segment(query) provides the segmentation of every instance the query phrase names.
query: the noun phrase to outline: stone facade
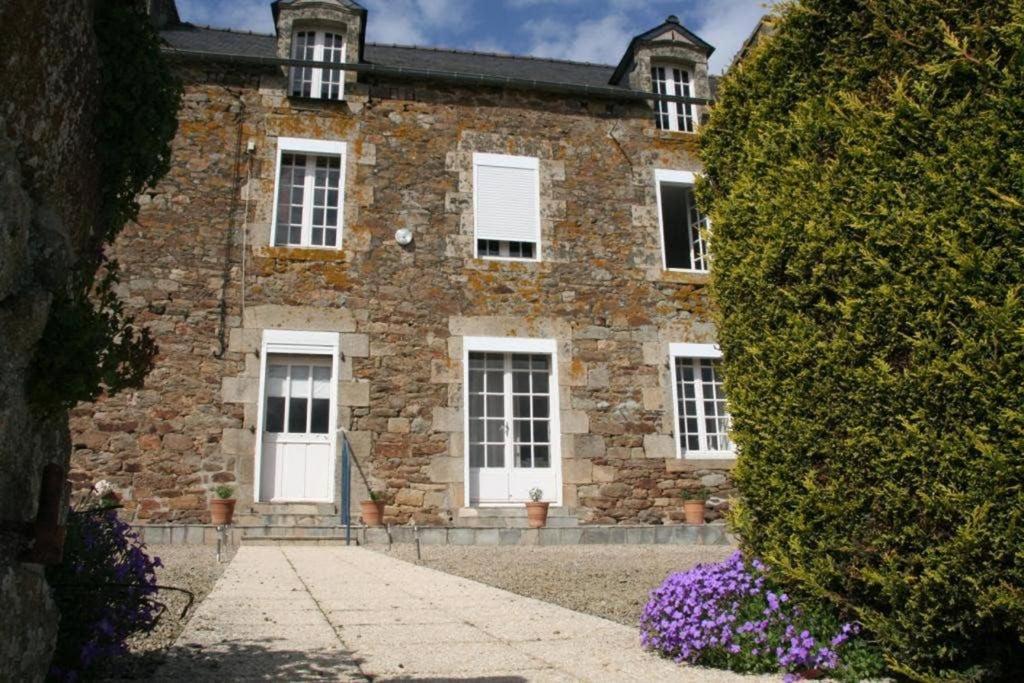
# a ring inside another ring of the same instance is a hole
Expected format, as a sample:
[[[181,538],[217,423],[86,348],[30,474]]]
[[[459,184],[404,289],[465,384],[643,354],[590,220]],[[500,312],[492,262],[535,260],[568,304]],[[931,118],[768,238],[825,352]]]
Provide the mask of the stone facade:
[[[32,540],[31,525],[37,518],[44,467],[57,464],[66,473],[70,450],[66,414],[42,416],[29,408],[25,394],[28,369],[50,313],[51,289],[59,285],[92,228],[97,167],[91,130],[95,105],[96,59],[90,4],[40,0],[17,0],[0,3],[0,23],[5,29],[0,47],[0,163],[0,349],[0,554],[0,681],[43,681],[54,645],[59,617],[41,566],[23,561]]]
[[[385,518],[396,523],[447,524],[465,501],[463,338],[470,336],[554,338],[558,349],[562,501],[585,523],[662,523],[681,519],[680,492],[702,485],[726,499],[732,461],[680,459],[675,446],[668,344],[716,341],[704,274],[663,271],[653,169],[701,170],[695,135],[656,131],[650,106],[504,88],[348,76],[345,102],[289,99],[283,69],[181,60],[178,67],[186,86],[171,173],[144,200],[138,225],[126,229],[115,248],[124,273],[121,296],[157,337],[161,353],[144,389],[74,410],[74,478],[83,485],[101,477],[117,483],[137,522],[206,521],[209,491],[220,482],[233,482],[242,503],[252,501],[260,392],[260,340],[267,329],[327,331],[340,334],[337,423],[346,430],[358,465],[356,500],[368,486],[386,491]],[[270,245],[278,140],[281,136],[346,142],[343,249],[288,248]],[[539,261],[482,260],[474,257],[472,153],[528,155],[539,159],[541,238]],[[401,227],[413,232],[413,243],[401,247],[392,236]]]

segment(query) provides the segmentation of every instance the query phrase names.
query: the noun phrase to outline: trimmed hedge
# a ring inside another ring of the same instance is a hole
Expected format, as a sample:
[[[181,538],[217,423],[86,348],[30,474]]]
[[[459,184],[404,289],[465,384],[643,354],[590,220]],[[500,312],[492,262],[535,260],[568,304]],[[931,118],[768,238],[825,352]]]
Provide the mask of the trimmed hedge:
[[[720,312],[727,387],[740,454],[737,477],[742,499],[734,519],[749,551],[771,563],[798,589],[812,592],[857,615],[888,653],[891,667],[906,675],[1024,679],[1024,218],[1024,0],[805,0],[784,5],[773,20],[774,32],[725,77],[701,141],[707,175],[698,196],[712,218],[715,265],[712,287]]]

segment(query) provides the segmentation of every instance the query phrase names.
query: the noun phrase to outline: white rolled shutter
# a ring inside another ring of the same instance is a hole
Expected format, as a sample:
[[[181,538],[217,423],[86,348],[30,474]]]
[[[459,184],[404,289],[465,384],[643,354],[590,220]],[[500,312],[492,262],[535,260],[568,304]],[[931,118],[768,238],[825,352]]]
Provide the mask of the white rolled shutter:
[[[539,243],[539,201],[538,162],[536,158],[476,153],[474,157],[474,186],[476,239]]]

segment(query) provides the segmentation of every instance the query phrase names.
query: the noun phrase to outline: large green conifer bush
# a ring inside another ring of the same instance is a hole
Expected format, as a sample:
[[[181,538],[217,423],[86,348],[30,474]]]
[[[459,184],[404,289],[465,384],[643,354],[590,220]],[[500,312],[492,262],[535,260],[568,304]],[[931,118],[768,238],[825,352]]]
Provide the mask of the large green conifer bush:
[[[802,587],[855,613],[882,643],[896,669],[917,678],[946,674],[1024,680],[1024,156],[1024,0],[802,0],[779,9],[772,34],[726,76],[701,142],[708,176],[699,194],[713,221],[714,280],[735,436],[741,451],[737,474],[743,501],[735,517],[745,543]]]

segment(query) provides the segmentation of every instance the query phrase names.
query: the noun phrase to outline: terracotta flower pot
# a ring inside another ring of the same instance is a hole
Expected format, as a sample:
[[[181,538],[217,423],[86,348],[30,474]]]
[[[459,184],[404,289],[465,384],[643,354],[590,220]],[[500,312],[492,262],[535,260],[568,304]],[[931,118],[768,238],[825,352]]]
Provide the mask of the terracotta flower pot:
[[[365,500],[360,502],[362,520],[366,526],[381,526],[384,508],[384,501]]]
[[[701,525],[705,523],[704,515],[705,511],[705,500],[695,499],[697,500],[683,500],[683,507],[687,524],[697,525]]]
[[[215,525],[226,525],[231,524],[236,501],[235,499],[227,499],[213,498],[209,502],[211,517],[211,523]]]
[[[546,526],[546,522],[548,514],[549,502],[531,502],[525,502],[527,513],[528,525],[532,528],[540,528]]]

